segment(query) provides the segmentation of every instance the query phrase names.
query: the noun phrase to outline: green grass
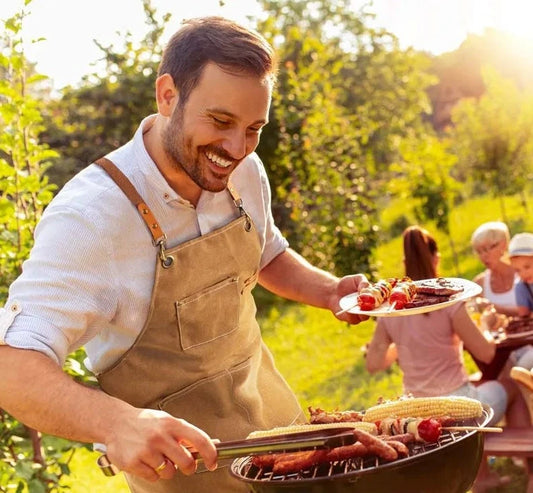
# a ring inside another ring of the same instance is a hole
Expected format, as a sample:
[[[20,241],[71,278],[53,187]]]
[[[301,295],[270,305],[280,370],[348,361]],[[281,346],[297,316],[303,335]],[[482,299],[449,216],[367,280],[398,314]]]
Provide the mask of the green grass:
[[[355,326],[350,326],[337,320],[333,315],[323,310],[282,301],[266,296],[259,287],[257,293],[261,324],[266,342],[275,356],[278,367],[296,393],[304,409],[310,406],[328,409],[363,409],[375,403],[380,396],[391,398],[401,394],[401,374],[396,365],[389,371],[372,376],[366,372],[361,348],[370,341],[375,323],[370,320]],[[471,278],[482,269],[482,265],[472,253],[469,242],[471,234],[478,225],[485,221],[502,219],[498,202],[491,199],[476,199],[456,207],[452,215],[451,235],[453,239],[453,250],[447,236],[436,231],[432,224],[425,225],[437,238],[442,255],[441,275]],[[122,476],[111,478],[104,477],[95,464],[96,455],[85,450],[79,450],[72,461],[73,474],[67,479],[73,493],[106,492],[122,493],[128,491]],[[402,258],[400,237],[382,243],[378,248],[379,272],[382,277],[402,275]],[[512,234],[526,230],[533,231],[533,219],[523,208],[517,198],[509,198],[505,201],[507,220]],[[513,478],[513,483],[504,489],[500,489],[498,493],[521,493],[525,491],[525,475],[523,470],[514,466],[510,459],[498,458],[492,466],[502,474],[510,474]],[[403,214],[401,204],[393,204],[382,216],[382,229],[387,230]],[[467,368],[472,372],[477,368],[466,353]],[[453,257],[454,249],[457,257],[457,266]]]

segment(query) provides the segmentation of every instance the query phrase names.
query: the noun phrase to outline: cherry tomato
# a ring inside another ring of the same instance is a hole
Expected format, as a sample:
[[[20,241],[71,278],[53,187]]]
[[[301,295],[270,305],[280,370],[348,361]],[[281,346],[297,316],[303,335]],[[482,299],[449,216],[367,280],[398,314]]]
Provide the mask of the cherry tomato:
[[[390,297],[389,302],[391,304],[395,303],[395,309],[402,309],[407,301],[407,297],[405,293],[401,292],[393,292]]]
[[[440,422],[432,418],[421,420],[421,422],[418,425],[418,434],[424,441],[433,443],[438,441],[441,434],[441,426]]]
[[[365,294],[361,294],[358,298],[359,305],[361,310],[366,311],[373,310],[375,307],[375,298],[371,295]]]

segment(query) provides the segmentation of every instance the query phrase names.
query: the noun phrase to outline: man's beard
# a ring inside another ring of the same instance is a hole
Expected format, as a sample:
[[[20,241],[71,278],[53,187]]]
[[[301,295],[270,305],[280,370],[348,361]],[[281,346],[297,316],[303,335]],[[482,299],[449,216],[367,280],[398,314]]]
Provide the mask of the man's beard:
[[[184,106],[178,103],[171,116],[169,123],[163,132],[162,139],[163,148],[175,168],[184,171],[194,183],[204,190],[211,192],[219,192],[225,189],[227,185],[227,178],[221,175],[220,180],[214,182],[209,180],[204,172],[198,156],[198,152],[204,152],[201,147],[197,152],[193,148],[191,138],[187,138],[184,131]],[[220,155],[222,151],[218,150],[215,152]]]

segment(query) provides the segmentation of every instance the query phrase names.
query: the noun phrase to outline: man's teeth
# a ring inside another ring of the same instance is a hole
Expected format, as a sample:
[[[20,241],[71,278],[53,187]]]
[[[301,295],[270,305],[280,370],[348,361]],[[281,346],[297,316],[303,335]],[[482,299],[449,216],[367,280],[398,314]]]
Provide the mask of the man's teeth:
[[[212,153],[206,153],[206,156],[213,162],[217,165],[224,168],[231,166],[232,162],[224,159]]]

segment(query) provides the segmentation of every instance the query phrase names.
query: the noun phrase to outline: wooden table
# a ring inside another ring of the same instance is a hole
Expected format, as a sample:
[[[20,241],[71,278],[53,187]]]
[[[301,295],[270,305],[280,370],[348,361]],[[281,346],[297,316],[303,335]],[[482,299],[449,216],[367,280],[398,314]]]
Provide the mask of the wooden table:
[[[529,344],[533,344],[533,331],[530,331],[520,336],[514,335],[513,337],[501,336],[496,339],[496,353],[492,361],[488,364],[482,362],[478,360],[472,355],[473,360],[481,371],[481,381],[497,379],[500,373],[504,367],[511,352],[516,349]]]

